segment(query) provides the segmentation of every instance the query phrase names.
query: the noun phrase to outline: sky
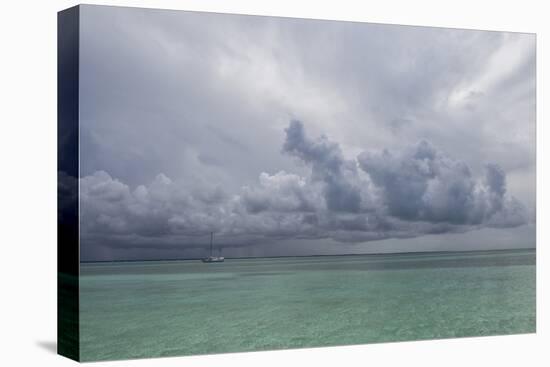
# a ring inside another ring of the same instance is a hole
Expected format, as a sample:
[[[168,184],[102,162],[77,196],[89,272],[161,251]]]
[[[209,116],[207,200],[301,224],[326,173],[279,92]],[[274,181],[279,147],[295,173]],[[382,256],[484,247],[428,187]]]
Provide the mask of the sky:
[[[215,232],[214,245],[225,257],[376,253],[389,252],[482,250],[535,247],[535,35],[530,34],[191,12],[92,6],[82,6],[80,42],[80,219],[81,261],[186,258],[206,257],[210,232]]]

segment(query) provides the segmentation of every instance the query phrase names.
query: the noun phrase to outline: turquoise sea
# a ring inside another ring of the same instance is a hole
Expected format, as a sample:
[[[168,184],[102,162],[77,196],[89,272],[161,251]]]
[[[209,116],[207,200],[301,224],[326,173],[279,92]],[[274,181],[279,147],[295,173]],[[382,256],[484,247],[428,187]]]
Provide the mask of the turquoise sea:
[[[244,259],[229,259],[222,263],[204,264],[196,260],[141,262],[81,263],[80,296],[80,323],[81,357],[84,361],[280,349],[503,334],[535,333],[535,249],[460,253],[422,253],[374,255]]]

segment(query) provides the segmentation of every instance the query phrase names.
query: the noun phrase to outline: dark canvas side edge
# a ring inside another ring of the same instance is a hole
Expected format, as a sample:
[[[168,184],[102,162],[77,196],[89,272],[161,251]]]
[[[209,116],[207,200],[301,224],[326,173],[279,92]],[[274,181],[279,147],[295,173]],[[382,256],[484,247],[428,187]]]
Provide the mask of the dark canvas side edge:
[[[57,163],[58,197],[57,224],[58,228],[57,239],[57,353],[76,361],[80,360],[79,315],[79,204],[78,196],[79,158],[79,40],[80,10],[78,6],[58,12],[57,33],[57,97],[58,129],[57,134],[58,142]]]

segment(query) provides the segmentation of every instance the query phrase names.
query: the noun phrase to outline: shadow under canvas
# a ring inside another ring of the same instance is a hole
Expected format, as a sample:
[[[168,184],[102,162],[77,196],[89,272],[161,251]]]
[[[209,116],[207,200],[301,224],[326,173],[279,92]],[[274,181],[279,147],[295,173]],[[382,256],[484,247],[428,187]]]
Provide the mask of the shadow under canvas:
[[[47,351],[51,353],[57,354],[57,345],[56,341],[36,341],[36,345]]]

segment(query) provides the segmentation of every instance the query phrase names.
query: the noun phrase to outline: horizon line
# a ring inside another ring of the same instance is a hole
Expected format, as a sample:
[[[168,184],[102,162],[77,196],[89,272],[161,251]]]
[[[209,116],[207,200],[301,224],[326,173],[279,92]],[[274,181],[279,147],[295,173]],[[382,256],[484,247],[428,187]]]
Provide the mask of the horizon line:
[[[536,250],[536,246],[534,247],[502,249],[467,250],[449,250],[427,251],[417,251],[395,252],[366,253],[352,254],[326,254],[304,255],[290,255],[268,256],[251,256],[229,257],[223,257],[226,259],[259,259],[282,258],[322,257],[337,256],[368,256],[391,255],[401,255],[424,254],[459,253],[486,252],[522,251],[523,250]],[[100,263],[125,262],[143,262],[166,261],[191,261],[203,259],[205,257],[192,257],[188,258],[169,258],[147,259],[131,259],[109,260],[80,260],[79,264]]]

